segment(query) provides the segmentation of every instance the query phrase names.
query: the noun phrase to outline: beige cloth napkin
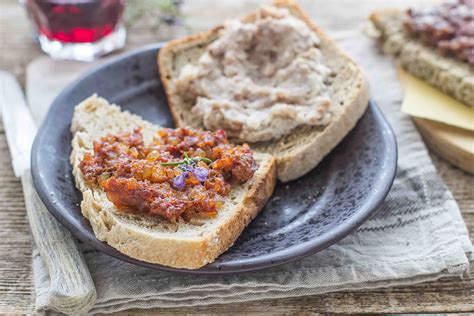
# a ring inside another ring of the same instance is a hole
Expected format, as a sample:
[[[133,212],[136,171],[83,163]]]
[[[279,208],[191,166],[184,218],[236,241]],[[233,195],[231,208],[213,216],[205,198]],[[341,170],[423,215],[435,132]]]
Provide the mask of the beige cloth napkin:
[[[373,97],[378,103],[391,124],[397,136],[399,151],[398,174],[392,189],[385,202],[363,226],[343,240],[324,251],[299,261],[262,271],[218,276],[192,276],[152,270],[123,262],[83,246],[83,251],[97,289],[98,299],[91,312],[112,312],[135,308],[171,307],[190,306],[317,294],[335,291],[367,289],[417,283],[449,276],[461,276],[468,271],[472,254],[472,245],[458,207],[451,194],[437,174],[424,145],[409,118],[399,111],[402,95],[392,62],[386,57],[380,54],[376,46],[359,32],[348,32],[336,37],[341,45],[363,66],[369,78]],[[51,100],[65,84],[91,65],[68,62],[54,62],[46,58],[40,58],[28,66],[27,81],[27,93],[35,118],[41,119]],[[33,258],[34,277],[37,296],[36,306],[40,309],[52,308],[48,291],[49,277],[40,257],[36,252]]]

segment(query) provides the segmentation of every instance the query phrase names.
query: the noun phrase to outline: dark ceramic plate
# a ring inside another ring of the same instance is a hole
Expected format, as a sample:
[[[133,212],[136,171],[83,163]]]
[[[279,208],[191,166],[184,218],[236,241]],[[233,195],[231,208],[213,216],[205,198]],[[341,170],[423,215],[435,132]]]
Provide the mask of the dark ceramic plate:
[[[32,171],[35,186],[41,198],[53,215],[79,239],[100,251],[123,260],[152,268],[174,271],[200,273],[217,273],[255,270],[290,262],[322,250],[341,239],[362,224],[384,199],[390,188],[395,175],[397,155],[396,142],[391,128],[373,101],[369,105],[368,109],[353,131],[313,170],[302,178],[286,184],[278,183],[273,196],[262,211],[249,225],[231,248],[223,254],[213,263],[194,271],[176,269],[140,261],[126,256],[95,237],[89,223],[81,214],[80,208],[81,194],[75,187],[69,162],[71,136],[70,125],[74,106],[94,92],[152,122],[169,127],[173,126],[166,99],[157,72],[156,55],[160,45],[155,45],[123,55],[91,71],[65,89],[56,99],[38,133],[32,150]]]

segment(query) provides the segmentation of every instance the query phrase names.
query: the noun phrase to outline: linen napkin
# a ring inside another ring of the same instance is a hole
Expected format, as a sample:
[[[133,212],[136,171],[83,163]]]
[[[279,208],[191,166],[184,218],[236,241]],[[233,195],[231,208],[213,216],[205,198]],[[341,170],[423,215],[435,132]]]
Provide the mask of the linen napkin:
[[[159,307],[182,307],[318,294],[346,290],[356,290],[412,284],[450,276],[460,277],[468,271],[472,257],[472,245],[458,207],[451,194],[437,173],[428,155],[426,148],[408,116],[400,112],[402,94],[393,65],[389,58],[382,55],[374,43],[356,31],[333,36],[339,43],[365,70],[370,83],[372,96],[378,103],[396,133],[399,151],[398,172],[391,191],[382,206],[356,231],[338,243],[321,252],[298,261],[262,271],[208,276],[186,275],[152,270],[120,261],[84,246],[82,249],[96,286],[98,299],[90,313],[115,312],[134,308],[143,309]],[[36,117],[41,117],[50,99],[66,84],[64,76],[54,81],[54,75],[60,68],[63,74],[69,69],[72,78],[78,73],[77,63],[53,62],[43,59],[35,62],[29,67],[27,77],[28,97]],[[55,308],[50,304],[48,291],[49,277],[40,256],[33,251],[33,264],[37,309]],[[49,100],[44,96],[45,88],[37,78],[48,78]],[[39,94],[43,94],[41,102],[37,102]]]

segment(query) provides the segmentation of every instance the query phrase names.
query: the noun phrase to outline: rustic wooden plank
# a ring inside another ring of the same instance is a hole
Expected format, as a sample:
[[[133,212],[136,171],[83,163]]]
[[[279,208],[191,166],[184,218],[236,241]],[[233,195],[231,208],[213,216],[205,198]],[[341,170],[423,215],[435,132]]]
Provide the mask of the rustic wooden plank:
[[[0,240],[0,313],[24,313],[31,312],[34,308],[34,290],[32,281],[31,260],[31,238],[29,232],[29,228],[26,216],[20,180],[16,178],[10,165],[10,158],[3,129],[3,124],[0,123]]]
[[[201,307],[139,311],[133,311],[137,314],[162,312],[168,314],[223,313],[244,314],[253,313],[272,314],[316,312],[325,313],[351,313],[466,312],[474,310],[474,266],[471,270],[471,276],[462,280],[455,278],[446,278],[438,281],[409,286],[358,292],[345,292],[306,297],[248,302],[244,304],[218,305]],[[32,313],[34,309],[34,290],[32,282],[31,261],[31,243],[20,181],[15,177],[11,168],[9,155],[2,124],[0,122],[0,314],[11,313]],[[0,68],[15,73],[24,85],[25,66],[30,61],[41,54],[38,48],[32,43],[23,11],[16,0],[2,0],[0,4]],[[354,18],[361,20],[375,7],[388,6],[409,5],[412,1],[402,0],[388,2],[381,0],[357,0],[357,10],[345,11],[336,21],[327,13],[344,7],[353,6],[354,2],[343,0],[339,2],[301,0],[302,6],[315,15],[322,24],[331,25],[328,31],[345,30]],[[472,238],[474,240],[474,198],[473,177],[451,166],[433,154],[431,156],[439,172],[451,190],[461,209]],[[177,34],[175,29],[165,29],[156,35],[150,32],[145,25],[138,25],[131,30],[127,46],[128,48],[169,38]],[[234,15],[234,9],[230,7],[217,14],[211,14],[209,9],[197,13],[188,21],[198,28],[207,28],[208,24]],[[245,6],[253,8],[255,1],[249,1]],[[120,315],[132,315],[131,311]]]

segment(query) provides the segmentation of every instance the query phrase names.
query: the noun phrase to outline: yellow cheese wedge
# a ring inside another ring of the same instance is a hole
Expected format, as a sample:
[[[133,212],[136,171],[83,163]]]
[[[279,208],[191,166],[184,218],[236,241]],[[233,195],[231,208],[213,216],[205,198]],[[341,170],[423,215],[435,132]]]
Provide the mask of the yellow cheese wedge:
[[[402,105],[402,112],[417,117],[431,120],[439,122],[469,130],[474,132],[474,110],[464,105],[455,99],[439,91],[435,88],[421,80],[409,74],[400,67],[398,67],[398,72],[401,83],[405,90],[405,93]]]

